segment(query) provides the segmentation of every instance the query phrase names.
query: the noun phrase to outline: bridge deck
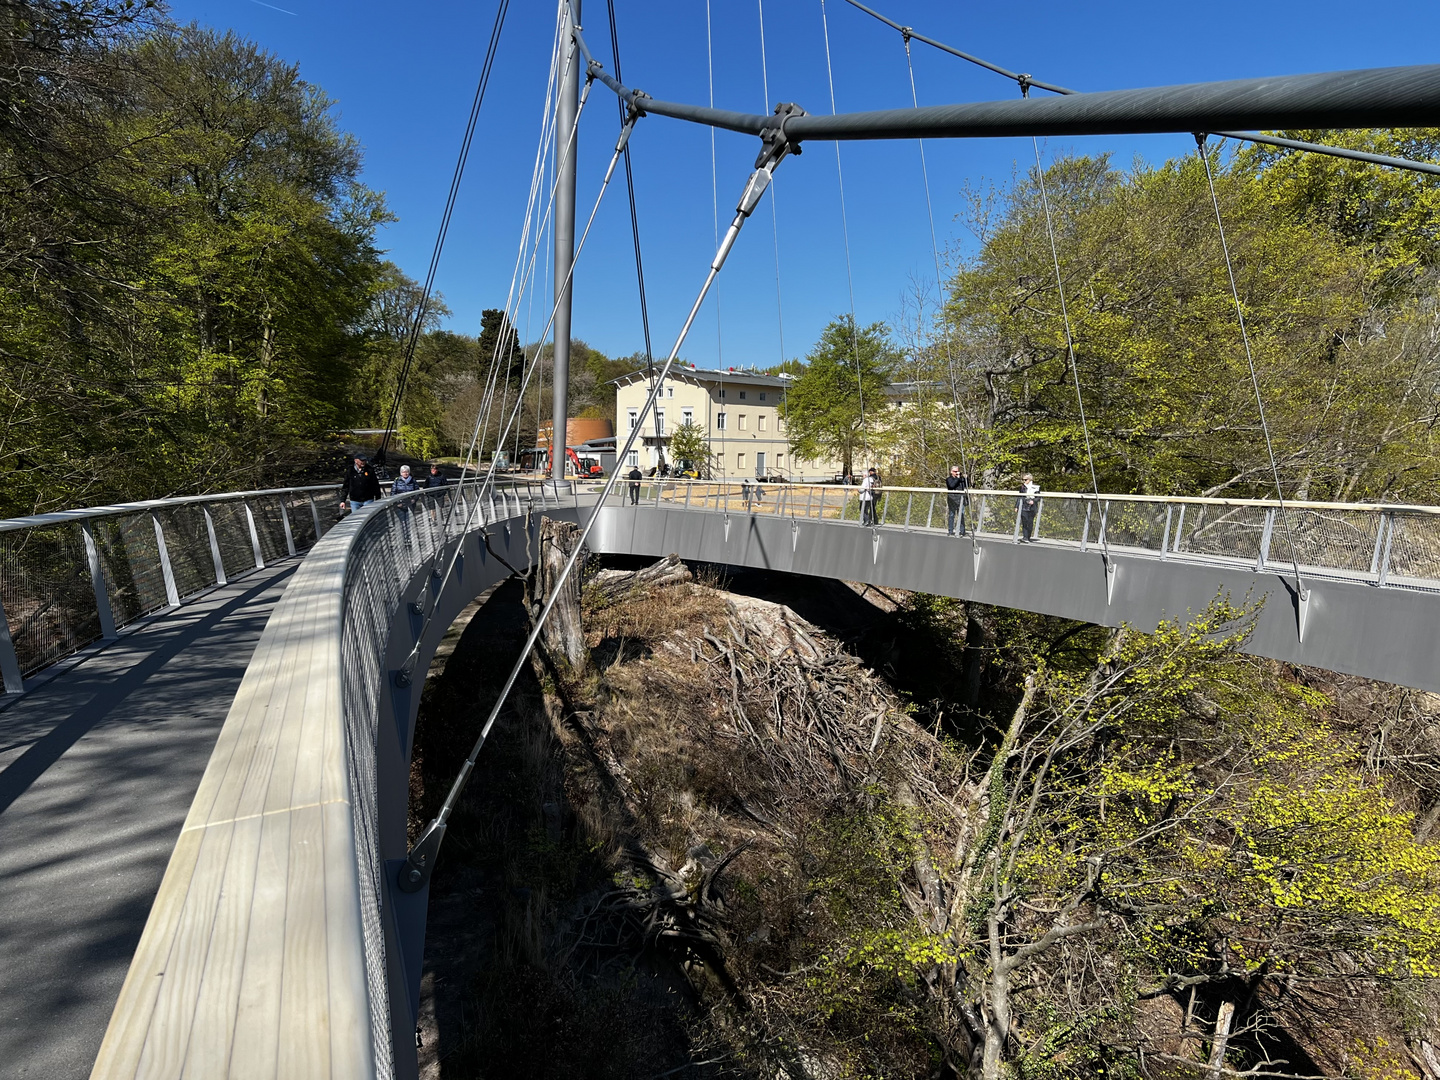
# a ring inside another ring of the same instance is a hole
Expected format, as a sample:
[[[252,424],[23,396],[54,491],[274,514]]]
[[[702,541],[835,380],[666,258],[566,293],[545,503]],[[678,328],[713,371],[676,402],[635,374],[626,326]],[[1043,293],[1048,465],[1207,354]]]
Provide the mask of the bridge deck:
[[[161,878],[224,719],[265,623],[299,561],[292,557],[214,590],[138,628],[0,712],[0,1030],[0,1070],[6,1077],[63,1080],[88,1076]]]

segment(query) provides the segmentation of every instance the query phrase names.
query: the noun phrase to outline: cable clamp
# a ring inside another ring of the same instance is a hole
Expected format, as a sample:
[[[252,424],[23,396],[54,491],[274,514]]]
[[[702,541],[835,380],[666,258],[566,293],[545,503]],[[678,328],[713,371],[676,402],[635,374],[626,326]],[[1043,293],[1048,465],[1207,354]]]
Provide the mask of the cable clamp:
[[[1022,73],[1017,76],[1017,81],[1023,97],[1028,98],[1030,88],[1032,84],[1032,76],[1028,73]]]
[[[772,173],[774,166],[788,154],[800,155],[802,147],[796,142],[792,142],[786,133],[785,128],[788,121],[794,117],[807,115],[806,111],[795,103],[782,103],[776,105],[774,115],[779,118],[776,124],[767,126],[761,131],[762,148],[755,162],[755,169],[769,168]]]

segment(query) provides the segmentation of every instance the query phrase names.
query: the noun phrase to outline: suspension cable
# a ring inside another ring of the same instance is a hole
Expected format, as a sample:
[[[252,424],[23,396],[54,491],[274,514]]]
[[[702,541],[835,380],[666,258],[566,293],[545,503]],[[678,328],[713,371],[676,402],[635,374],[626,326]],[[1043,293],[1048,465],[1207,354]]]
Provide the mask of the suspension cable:
[[[654,379],[654,365],[645,282],[630,150],[627,140],[623,153],[636,271],[639,301],[648,376]],[[614,0],[607,0],[610,35],[616,78],[623,81]],[[664,464],[663,429],[659,410],[654,416],[657,464]],[[617,97],[617,105],[622,126],[626,119],[626,104]]]
[[[620,157],[638,116],[633,115],[628,118],[618,141],[591,211],[576,247],[575,255],[566,277],[559,290],[541,339],[548,335],[554,324],[565,289],[570,285],[579,256],[583,250]],[[434,616],[435,607],[427,604],[414,646],[401,666],[396,679],[403,685],[408,684],[412,677],[425,630]],[[487,490],[492,488],[495,473],[493,460],[491,467],[478,487],[477,498],[473,506],[467,506],[467,513],[463,531],[469,532]],[[458,545],[450,556],[439,589],[434,592],[435,596],[442,595],[452,576],[461,554],[461,549]],[[525,385],[522,381],[516,409],[511,416],[512,424],[522,405]],[[540,366],[537,362],[528,366],[526,378]]]
[[[966,451],[964,430],[961,421],[962,413],[958,390],[958,379],[950,333],[949,323],[944,312],[944,289],[938,252],[938,245],[928,173],[924,139],[917,139],[937,287],[937,298],[940,305],[942,336],[950,379],[957,440],[962,461],[962,469],[966,476],[970,475]],[[906,34],[903,38],[913,106],[918,108],[918,99],[910,41],[910,35]]]
[[[852,265],[848,233],[848,227],[839,141],[835,141],[835,150],[840,206],[849,298],[852,357],[856,375],[859,400],[862,445],[865,457],[871,458],[864,398],[864,389],[858,347],[858,326],[855,310]],[[832,116],[837,114],[827,16],[825,0],[820,0],[830,102],[832,107]]]
[[[537,257],[541,231],[549,221],[553,210],[558,184],[559,167],[554,172],[555,178],[550,186],[549,200],[541,225],[541,229],[537,231],[535,244],[532,248],[525,272],[521,277],[522,284],[530,280]],[[560,169],[575,145],[575,139],[579,118],[583,113],[592,84],[588,79],[585,88],[581,95],[576,114],[577,127],[571,131],[564,150],[564,155],[560,157]],[[539,350],[527,365],[517,395],[515,410],[512,414],[512,422],[523,411],[524,394],[530,374],[539,366]],[[494,482],[495,462],[492,456],[491,468],[484,475],[480,474],[477,467],[476,484],[477,492],[476,509],[478,507],[486,489]],[[484,421],[483,406],[482,413],[478,417],[462,470],[460,488],[463,494],[465,475],[476,446],[481,425]],[[463,499],[458,499],[450,505],[446,518],[445,525],[447,532],[455,517],[458,503],[463,502]],[[552,308],[551,316],[542,334],[542,339],[549,331],[559,306]],[[509,434],[510,425],[506,424],[496,445],[502,445]],[[473,519],[475,508],[467,510],[465,526],[468,529]],[[443,558],[443,550],[436,550],[434,566],[438,570],[439,563]],[[451,564],[444,577],[448,578],[455,562],[452,557]],[[497,342],[496,353],[498,357],[503,336]],[[610,172],[606,173],[606,183],[608,184]],[[542,124],[542,131],[551,129]],[[602,197],[605,189],[603,185],[601,191]],[[559,79],[553,84],[558,87]],[[611,173],[615,164],[612,160]],[[591,221],[593,222],[594,214],[592,210]],[[522,253],[524,241],[522,236]],[[569,61],[567,57],[567,72]],[[518,440],[518,425],[516,431]],[[512,280],[512,290],[514,285]]]
[[[1221,138],[1227,138],[1412,171],[1440,175],[1440,164],[1371,153],[1327,144],[1318,144],[1255,132],[1216,131],[1212,133]],[[845,0],[854,7],[905,35],[1016,82],[1022,90],[1034,87],[1061,95],[1074,95],[1078,91],[1039,80],[1028,74],[1015,72],[926,36],[883,15],[857,0]]]
[[[772,187],[769,203],[771,212],[777,304],[777,320],[780,358],[782,365],[786,359],[783,323],[783,306],[781,286],[780,254],[778,240],[778,191]],[[763,8],[763,0],[758,0],[760,49],[762,64],[762,81],[766,110],[770,108],[770,97],[768,89],[768,69]]]
[[[1251,344],[1236,281],[1206,144],[1206,134],[1196,133],[1197,151],[1204,164],[1210,195],[1216,218],[1226,270],[1258,411],[1282,520],[1289,545],[1298,599],[1303,602],[1307,596],[1301,576],[1293,533],[1284,500],[1283,491],[1264,406]]]
[[[500,0],[460,149],[420,298],[414,313],[414,320],[406,340],[394,398],[387,416],[378,451],[374,456],[378,463],[384,464],[393,428],[399,416],[419,337],[423,331],[436,275],[488,83],[493,67],[510,0]]]
[[[399,870],[398,883],[402,891],[415,892],[424,887],[432,873],[448,821],[473,772],[478,755],[529,657],[561,592],[585,548],[585,544],[618,480],[620,469],[613,469],[546,601],[464,764],[460,769],[439,811],[407,856],[406,865]],[[743,226],[769,186],[775,168],[788,151],[789,144],[781,140],[751,174],[733,220],[710,265],[708,273],[656,381],[650,389],[636,427],[631,430],[621,454],[628,454],[641,430],[646,412],[655,408],[661,385],[670,372],[711,286],[721,270]]]
[[[1060,303],[1068,358],[1073,378],[1087,459],[1091,475],[1096,508],[1100,509],[1100,492],[1082,396],[1068,306],[1058,256],[1058,251],[1045,179],[1045,174],[1038,146],[1038,139],[1032,139],[1037,164],[1036,171],[1042,202]],[[1103,556],[1109,566],[1108,538],[1102,523],[1100,536]]]
[[[712,173],[712,225],[714,246],[719,246],[718,217],[718,195],[716,137],[716,128],[709,126]],[[724,369],[723,351],[722,288],[716,283],[714,305],[716,324],[716,369],[722,373]],[[708,103],[710,107],[714,108],[714,92],[712,22],[710,0],[706,0]],[[725,468],[726,433],[724,428],[720,428],[720,463],[722,476]],[[710,454],[706,464],[706,479],[710,477],[714,454]],[[720,385],[723,391],[723,374]],[[707,429],[709,424],[707,411]]]

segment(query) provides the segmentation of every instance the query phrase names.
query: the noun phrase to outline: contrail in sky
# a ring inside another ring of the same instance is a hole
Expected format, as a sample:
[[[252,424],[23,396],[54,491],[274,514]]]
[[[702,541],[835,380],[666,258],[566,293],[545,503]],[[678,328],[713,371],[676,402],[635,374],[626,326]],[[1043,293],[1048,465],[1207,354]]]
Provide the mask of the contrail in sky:
[[[292,16],[298,17],[298,13],[264,2],[264,0],[250,0],[252,3]]]

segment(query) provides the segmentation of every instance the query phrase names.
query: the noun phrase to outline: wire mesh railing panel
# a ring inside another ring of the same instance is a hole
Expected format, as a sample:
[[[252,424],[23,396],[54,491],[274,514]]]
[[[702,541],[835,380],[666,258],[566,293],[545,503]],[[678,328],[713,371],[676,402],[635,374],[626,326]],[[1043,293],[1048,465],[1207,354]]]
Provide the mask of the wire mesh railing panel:
[[[167,550],[178,595],[183,598],[215,584],[215,569],[202,510],[198,506],[186,505],[156,511],[165,534]]]
[[[1004,536],[1012,536],[1016,533],[1019,498],[1015,496],[981,496],[976,512],[976,529],[979,533]]]
[[[316,541],[314,518],[311,512],[309,499],[303,494],[292,494],[280,497],[286,507],[297,551],[307,551]]]
[[[1176,508],[1172,531],[1171,549],[1179,553],[1201,556],[1218,556],[1252,560],[1258,557],[1268,512],[1261,506],[1222,506],[1179,504]]]
[[[1427,515],[1409,515],[1396,512],[1391,519],[1387,573],[1389,579],[1406,578],[1440,582],[1440,519]]]
[[[96,520],[92,527],[105,578],[115,624],[119,627],[167,606],[169,602],[151,515],[146,512]]]
[[[1377,512],[1286,507],[1283,512],[1277,510],[1272,530],[1268,559],[1272,563],[1297,561],[1300,565],[1367,574],[1377,567],[1378,543],[1383,515]]]
[[[1098,518],[1093,511],[1094,503],[1087,500],[1042,497],[1037,517],[1036,534],[1038,538],[1079,543],[1085,534],[1087,523],[1087,510],[1090,514],[1089,537],[1093,541],[1098,536]]]
[[[21,672],[26,675],[100,638],[101,628],[84,545],[78,526],[62,525],[0,534],[0,593]]]
[[[1162,503],[1109,501],[1105,514],[1105,538],[1108,545],[1114,547],[1130,547],[1159,552],[1161,548],[1166,526],[1166,505]]]
[[[255,569],[255,561],[248,523],[243,504],[238,499],[211,504],[210,508],[218,545],[227,577],[232,578],[238,577]]]
[[[268,564],[288,556],[288,549],[285,537],[285,526],[281,516],[282,511],[278,500],[274,497],[258,497],[247,500],[254,515],[256,529],[264,562]]]

